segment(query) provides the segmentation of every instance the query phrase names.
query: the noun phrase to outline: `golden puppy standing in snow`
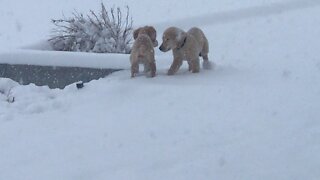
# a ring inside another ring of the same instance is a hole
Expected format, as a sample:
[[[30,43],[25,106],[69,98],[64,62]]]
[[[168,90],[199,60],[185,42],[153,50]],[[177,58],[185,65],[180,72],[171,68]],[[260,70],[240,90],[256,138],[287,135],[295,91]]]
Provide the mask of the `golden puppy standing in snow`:
[[[173,51],[174,60],[169,70],[168,71],[168,75],[172,75],[176,73],[179,69],[183,62],[183,59],[187,61],[189,66],[189,70],[193,73],[198,73],[200,70],[200,63],[199,56],[202,56],[203,60],[203,69],[211,69],[211,64],[208,58],[209,46],[208,41],[201,29],[195,27],[190,29],[188,32],[183,32],[185,31],[175,27],[171,27],[164,31],[163,38],[163,42],[159,49],[164,52],[171,50]]]
[[[156,30],[151,26],[146,26],[138,29],[134,31],[133,36],[135,41],[132,48],[130,57],[131,67],[131,77],[135,77],[135,76],[139,71],[139,64],[143,64],[144,66],[144,72],[146,73],[151,72],[151,77],[154,77],[156,74],[156,69],[155,58],[154,47],[158,47],[158,42],[156,39]]]

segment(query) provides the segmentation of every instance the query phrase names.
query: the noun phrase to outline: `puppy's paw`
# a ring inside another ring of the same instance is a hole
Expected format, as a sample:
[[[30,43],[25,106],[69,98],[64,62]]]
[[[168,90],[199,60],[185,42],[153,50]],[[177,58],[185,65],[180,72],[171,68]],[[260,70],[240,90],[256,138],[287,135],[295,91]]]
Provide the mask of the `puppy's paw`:
[[[202,63],[203,69],[210,70],[213,68],[213,64],[209,61],[203,61],[203,65]]]
[[[156,74],[155,72],[150,72],[152,73],[147,73],[146,76],[148,78],[153,78],[157,75]]]
[[[170,75],[174,75],[174,72],[172,70],[168,70],[167,75],[172,76]]]
[[[199,73],[200,72],[199,69],[195,69],[190,72],[194,73]]]

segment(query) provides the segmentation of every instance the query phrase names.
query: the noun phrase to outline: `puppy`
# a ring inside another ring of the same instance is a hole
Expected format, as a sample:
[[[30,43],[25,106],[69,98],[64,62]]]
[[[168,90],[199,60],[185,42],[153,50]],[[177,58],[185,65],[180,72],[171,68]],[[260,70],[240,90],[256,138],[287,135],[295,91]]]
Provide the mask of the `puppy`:
[[[158,42],[156,39],[156,31],[153,27],[149,26],[145,26],[138,29],[134,31],[133,36],[135,41],[132,48],[130,57],[131,67],[131,77],[133,78],[138,72],[139,74],[139,64],[143,64],[144,66],[144,72],[147,73],[151,70],[151,77],[154,77],[156,73],[155,55],[154,48],[158,46]]]
[[[189,70],[193,73],[198,73],[200,70],[200,63],[199,56],[202,56],[203,60],[203,69],[211,69],[211,64],[208,59],[209,47],[208,41],[203,32],[199,28],[193,27],[187,32],[175,27],[169,27],[164,33],[162,38],[163,42],[159,48],[162,52],[166,52],[172,50],[174,58],[172,65],[168,71],[168,75],[172,75],[176,73],[179,69],[183,62],[183,59],[187,61],[189,66]]]

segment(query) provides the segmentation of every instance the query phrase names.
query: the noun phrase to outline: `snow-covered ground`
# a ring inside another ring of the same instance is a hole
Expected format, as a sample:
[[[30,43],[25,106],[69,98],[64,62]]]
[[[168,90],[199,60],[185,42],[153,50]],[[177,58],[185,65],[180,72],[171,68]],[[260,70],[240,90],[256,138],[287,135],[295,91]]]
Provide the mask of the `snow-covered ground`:
[[[171,53],[164,54],[157,50],[158,77],[152,78],[138,77],[132,80],[128,69],[102,79],[85,84],[83,89],[77,90],[74,84],[62,90],[51,90],[47,87],[23,86],[4,78],[0,78],[0,180],[106,180],[156,180],[160,179],[185,180],[206,180],[211,179],[234,180],[299,180],[303,179],[316,180],[320,179],[320,88],[320,1],[313,0],[303,1],[264,0],[248,1],[189,0],[151,1],[119,0],[110,3],[122,5],[126,3],[130,6],[136,25],[152,24],[158,29],[159,41],[164,28],[173,25],[186,29],[194,25],[201,27],[207,35],[210,42],[210,58],[215,64],[215,69],[197,74],[190,74],[185,64],[176,76],[166,76],[165,74],[172,60]],[[89,9],[97,9],[100,2],[69,0],[47,1],[33,0],[20,2],[5,0],[0,0],[0,19],[2,23],[0,30],[0,50],[4,52],[0,57],[1,62],[10,60],[18,62],[23,60],[35,63],[48,55],[49,59],[45,59],[43,63],[61,63],[65,60],[75,61],[79,59],[82,65],[86,65],[85,59],[94,61],[92,66],[99,66],[104,57],[107,65],[129,68],[128,56],[49,52],[21,49],[40,42],[48,36],[51,26],[49,20],[75,9],[85,12]]]

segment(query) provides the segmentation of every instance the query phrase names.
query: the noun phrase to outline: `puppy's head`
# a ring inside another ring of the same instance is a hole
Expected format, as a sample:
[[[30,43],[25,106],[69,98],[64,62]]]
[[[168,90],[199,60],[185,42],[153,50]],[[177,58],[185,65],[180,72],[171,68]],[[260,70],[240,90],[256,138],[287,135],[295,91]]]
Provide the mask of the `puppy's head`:
[[[172,49],[176,49],[182,46],[184,42],[186,37],[187,37],[187,33],[180,29],[175,27],[171,27],[166,30],[165,31],[162,38],[163,40],[163,41],[159,49],[163,52],[166,52]]]
[[[156,36],[157,34],[155,28],[151,26],[144,26],[146,27],[142,27],[137,29],[133,32],[133,36],[135,40],[136,40],[140,33],[141,34],[145,34],[149,36],[152,42],[154,47],[157,47],[158,45],[158,41],[156,40]]]

